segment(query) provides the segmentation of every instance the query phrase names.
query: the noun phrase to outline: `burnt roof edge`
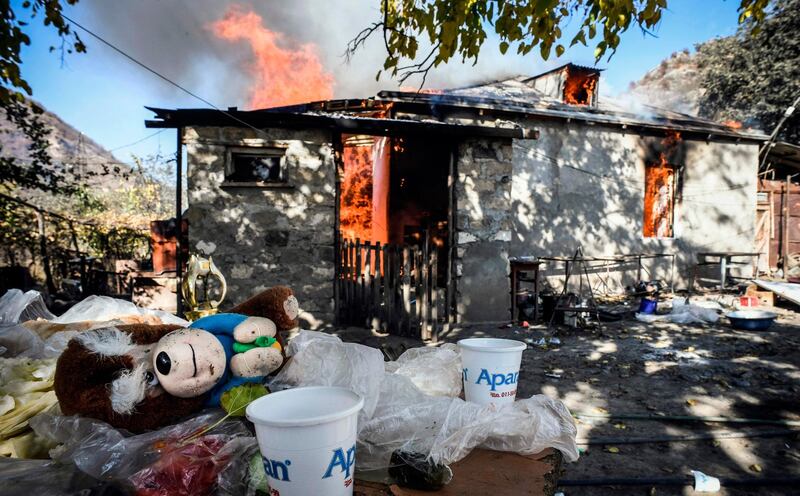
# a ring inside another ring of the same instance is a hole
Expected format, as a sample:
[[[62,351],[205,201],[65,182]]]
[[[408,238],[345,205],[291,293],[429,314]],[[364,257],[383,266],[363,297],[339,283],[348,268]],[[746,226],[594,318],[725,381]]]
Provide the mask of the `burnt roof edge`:
[[[569,122],[584,122],[590,125],[599,125],[624,129],[634,129],[658,131],[673,130],[688,134],[697,139],[707,141],[721,140],[738,142],[742,141],[762,143],[768,139],[767,135],[757,132],[745,134],[728,129],[717,123],[689,116],[679,121],[672,119],[665,119],[663,123],[651,122],[629,118],[622,114],[592,108],[588,106],[575,109],[567,105],[562,106],[571,108],[541,108],[521,102],[510,100],[506,101],[493,98],[439,94],[408,93],[384,90],[378,93],[378,102],[411,105],[442,109],[486,111],[507,114],[522,115],[529,119],[562,120]]]
[[[332,115],[325,115],[290,112],[280,112],[259,110],[251,111],[204,109],[168,109],[145,107],[155,113],[158,120],[146,120],[145,125],[149,128],[178,128],[190,126],[238,127],[259,129],[270,128],[301,129],[305,128],[326,129],[337,132],[386,136],[391,135],[405,135],[478,136],[524,139],[538,139],[538,131],[520,127],[502,127],[454,124],[435,121],[425,121]]]

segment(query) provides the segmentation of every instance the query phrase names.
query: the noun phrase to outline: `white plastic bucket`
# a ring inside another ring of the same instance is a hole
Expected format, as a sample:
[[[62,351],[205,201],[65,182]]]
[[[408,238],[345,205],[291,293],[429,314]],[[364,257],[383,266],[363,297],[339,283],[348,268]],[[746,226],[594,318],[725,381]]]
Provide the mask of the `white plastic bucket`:
[[[484,405],[494,405],[497,409],[514,402],[516,396],[522,353],[528,347],[525,343],[513,340],[492,338],[472,338],[458,341],[462,360],[462,376],[466,401]]]
[[[355,462],[355,450],[358,414],[364,403],[361,397],[348,389],[333,387],[303,387],[272,393],[253,401],[246,409],[246,416],[255,426],[256,434],[272,496],[291,496],[324,495],[339,496],[352,495],[353,489]]]

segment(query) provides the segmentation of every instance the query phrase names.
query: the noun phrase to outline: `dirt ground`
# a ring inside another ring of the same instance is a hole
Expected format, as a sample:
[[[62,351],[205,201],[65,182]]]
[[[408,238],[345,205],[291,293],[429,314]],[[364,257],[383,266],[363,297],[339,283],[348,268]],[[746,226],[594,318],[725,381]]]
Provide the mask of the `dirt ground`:
[[[577,418],[578,436],[582,453],[578,462],[567,464],[561,480],[609,478],[663,478],[688,477],[693,469],[718,478],[800,477],[800,439],[796,433],[784,433],[792,427],[777,425],[755,425],[657,420],[610,420],[601,416],[631,414],[659,416],[720,416],[740,418],[800,420],[800,352],[800,314],[780,309],[780,318],[767,332],[734,331],[723,318],[718,324],[682,325],[667,323],[646,324],[633,320],[605,324],[598,329],[560,329],[547,333],[545,326],[503,328],[501,323],[476,325],[452,329],[441,335],[444,341],[453,342],[468,337],[499,337],[524,340],[531,344],[523,354],[518,398],[542,393],[563,400],[574,415],[597,415]],[[699,494],[688,487],[655,485],[649,486],[560,487],[566,496],[614,494],[637,495]],[[721,495],[772,495],[799,494],[796,486],[722,488]],[[676,437],[688,435],[711,435],[711,439],[690,441],[625,444],[626,439]],[[717,433],[769,431],[774,437],[724,438]],[[374,337],[363,342],[377,346],[388,343],[386,338]],[[561,343],[535,344],[556,336]],[[395,339],[392,346],[402,341],[408,346],[420,343]],[[338,334],[349,341],[347,330]]]

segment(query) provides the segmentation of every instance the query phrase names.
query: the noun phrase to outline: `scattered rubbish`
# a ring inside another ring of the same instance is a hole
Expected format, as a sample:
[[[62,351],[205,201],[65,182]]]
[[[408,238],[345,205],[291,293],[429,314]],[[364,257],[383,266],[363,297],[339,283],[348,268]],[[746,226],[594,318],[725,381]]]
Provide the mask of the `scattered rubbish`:
[[[719,479],[705,474],[699,471],[691,470],[691,472],[694,477],[694,490],[698,492],[709,492],[713,493],[721,490],[721,484]]]
[[[619,448],[612,446],[604,448],[604,451],[614,454],[618,454],[620,452]]]
[[[657,310],[657,303],[658,303],[657,299],[645,297],[643,297],[640,302],[638,313],[645,314],[655,314]]]
[[[760,473],[762,472],[762,468],[760,464],[753,464],[749,466],[749,469],[753,471],[753,472]]]
[[[638,321],[649,323],[663,321],[681,324],[700,323],[715,323],[720,319],[716,309],[709,308],[705,305],[701,305],[693,303],[686,303],[676,298],[673,301],[672,311],[668,314],[653,314],[637,313],[635,317]],[[721,307],[715,302],[710,302],[717,306],[721,311]]]
[[[399,486],[426,491],[435,491],[447,485],[453,479],[453,472],[447,465],[431,463],[424,454],[398,450],[392,453],[390,461],[389,474]]]
[[[523,321],[520,325],[521,327],[526,328],[530,327],[530,325],[528,321]]]
[[[476,447],[533,455],[548,447],[560,450],[567,461],[574,461],[579,457],[575,441],[577,431],[569,412],[562,402],[540,395],[516,401],[502,410],[466,402],[460,398],[425,395],[407,376],[387,371],[380,351],[355,343],[344,343],[338,337],[314,331],[302,331],[287,345],[286,352],[291,358],[268,385],[273,391],[289,387],[326,385],[350,388],[364,399],[364,407],[359,414],[358,463],[361,471],[383,470],[389,467],[392,453],[399,451],[422,454],[433,463],[448,465],[463,458]]]
[[[798,305],[800,305],[800,284],[794,283],[776,281],[756,280],[753,282],[758,286],[772,292],[777,295]]]
[[[551,373],[545,373],[544,375],[547,377],[556,379],[560,379],[562,376],[561,374]]]

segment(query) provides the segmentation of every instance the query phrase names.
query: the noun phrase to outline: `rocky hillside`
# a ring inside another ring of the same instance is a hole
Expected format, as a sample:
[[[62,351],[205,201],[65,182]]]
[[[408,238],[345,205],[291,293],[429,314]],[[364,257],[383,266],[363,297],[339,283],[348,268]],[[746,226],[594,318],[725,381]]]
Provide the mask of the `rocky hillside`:
[[[656,67],[647,72],[639,81],[632,83],[622,97],[629,98],[658,107],[695,116],[699,114],[699,102],[703,92],[700,71],[695,55],[686,50],[674,53],[670,57],[664,60]]]
[[[55,167],[65,167],[83,178],[80,182],[84,190],[80,205],[76,198],[60,196],[33,190],[18,189],[13,191],[13,195],[51,211],[94,222],[121,224],[127,227],[146,228],[152,218],[163,218],[173,205],[174,188],[162,178],[157,178],[145,163],[140,169],[121,162],[110,152],[53,113],[46,110],[39,119],[50,129],[48,150]],[[28,138],[12,123],[0,115],[0,143],[2,155],[18,157],[23,160],[28,156]],[[85,208],[86,203],[92,207]]]

